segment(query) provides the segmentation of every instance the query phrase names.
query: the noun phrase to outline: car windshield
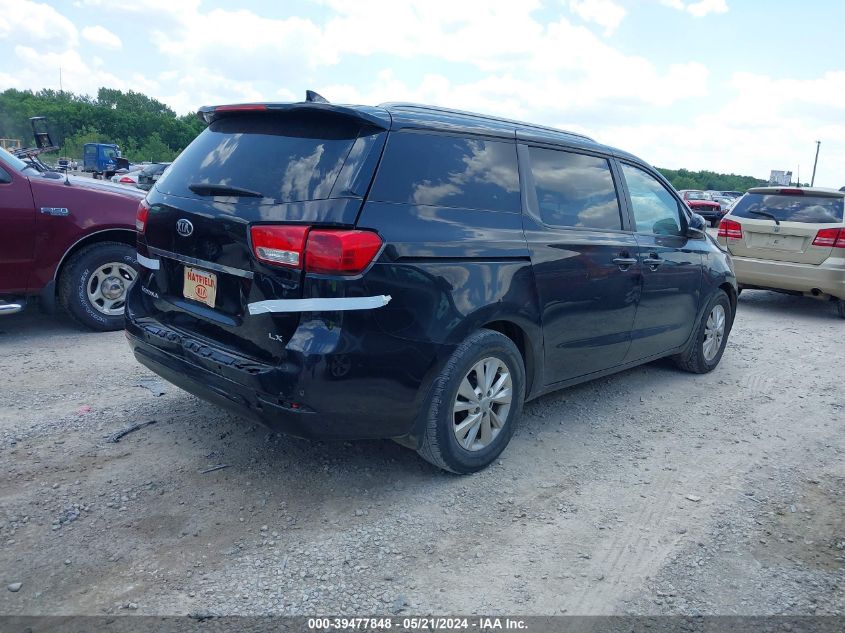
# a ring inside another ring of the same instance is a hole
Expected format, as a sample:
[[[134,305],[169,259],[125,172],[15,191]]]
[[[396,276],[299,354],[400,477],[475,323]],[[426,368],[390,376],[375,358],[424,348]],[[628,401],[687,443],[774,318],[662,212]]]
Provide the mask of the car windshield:
[[[704,192],[698,191],[691,191],[687,193],[687,199],[694,200],[710,200],[712,199],[710,195]]]
[[[736,217],[772,220],[772,216],[779,221],[810,223],[835,223],[843,221],[843,197],[803,195],[791,195],[748,193],[732,208],[731,215]]]
[[[3,148],[0,148],[0,158],[2,158],[3,162],[17,171],[20,172],[29,167],[24,161],[16,157]]]

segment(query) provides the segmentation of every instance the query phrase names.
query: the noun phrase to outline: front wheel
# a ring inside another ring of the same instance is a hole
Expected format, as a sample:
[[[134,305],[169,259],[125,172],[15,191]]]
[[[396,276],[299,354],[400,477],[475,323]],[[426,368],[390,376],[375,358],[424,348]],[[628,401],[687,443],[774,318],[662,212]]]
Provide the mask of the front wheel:
[[[521,413],[525,389],[525,371],[522,356],[513,342],[501,333],[489,330],[480,330],[467,338],[455,351],[434,383],[425,410],[425,432],[418,452],[424,459],[441,468],[459,474],[467,474],[483,469],[495,460],[510,441]]]
[[[686,371],[703,374],[712,371],[720,362],[732,326],[733,316],[730,300],[723,290],[719,290],[711,299],[705,311],[703,319],[694,335],[689,347],[685,351],[674,358],[678,367]]]
[[[125,301],[129,287],[137,276],[137,264],[134,249],[126,244],[115,242],[103,242],[86,247],[74,255],[63,271],[59,283],[59,300],[69,315],[82,325],[97,331],[123,330]]]

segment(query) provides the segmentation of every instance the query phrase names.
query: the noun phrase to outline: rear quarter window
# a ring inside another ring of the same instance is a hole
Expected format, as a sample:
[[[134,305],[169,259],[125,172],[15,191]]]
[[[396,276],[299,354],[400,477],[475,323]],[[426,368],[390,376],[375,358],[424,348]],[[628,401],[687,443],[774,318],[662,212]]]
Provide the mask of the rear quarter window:
[[[752,193],[748,193],[731,209],[731,215],[736,217],[758,219],[771,219],[772,215],[779,221],[783,221],[807,223],[837,223],[843,221],[843,197],[837,197],[802,195],[787,195]]]
[[[384,155],[369,197],[376,201],[514,212],[520,212],[520,192],[515,143],[412,132],[393,132],[388,139]]]

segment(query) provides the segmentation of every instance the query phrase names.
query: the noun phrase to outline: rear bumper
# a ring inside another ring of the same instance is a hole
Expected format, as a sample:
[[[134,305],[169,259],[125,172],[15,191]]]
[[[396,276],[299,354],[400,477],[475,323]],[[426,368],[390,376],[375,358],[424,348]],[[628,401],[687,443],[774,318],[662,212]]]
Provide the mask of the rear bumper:
[[[845,258],[829,258],[820,265],[805,264],[732,256],[732,259],[737,280],[740,285],[791,291],[809,294],[816,290],[835,297],[845,299]]]
[[[193,334],[161,323],[152,314],[146,313],[144,297],[134,291],[128,300],[126,315],[127,338],[137,360],[152,371],[184,390],[276,431],[301,437],[334,439],[401,438],[408,446],[416,445],[416,423],[427,389],[445,357],[451,352],[447,347],[404,340],[377,331],[345,338],[342,327],[339,336],[336,320],[332,331],[320,332],[321,322],[314,312],[300,328],[299,342],[306,336],[321,340],[318,352],[289,349],[278,363],[267,364],[242,356]],[[351,314],[349,321],[368,321],[371,326],[373,319],[363,311]],[[353,332],[363,323],[349,323]],[[337,344],[326,346],[326,340],[335,340]]]

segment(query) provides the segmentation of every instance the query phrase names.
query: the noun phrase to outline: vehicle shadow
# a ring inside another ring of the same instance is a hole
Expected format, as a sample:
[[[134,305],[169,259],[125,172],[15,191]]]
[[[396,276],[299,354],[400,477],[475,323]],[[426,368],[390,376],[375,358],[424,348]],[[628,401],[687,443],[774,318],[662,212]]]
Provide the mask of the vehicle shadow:
[[[802,296],[790,295],[771,291],[745,289],[739,298],[737,308],[738,318],[751,314],[759,313],[764,311],[770,314],[774,311],[780,312],[786,318],[798,316],[821,320],[838,319],[835,303]]]
[[[31,305],[19,313],[0,317],[0,345],[5,341],[12,339],[17,340],[24,338],[29,339],[42,338],[59,335],[80,334],[98,334],[78,324],[63,312],[58,311],[54,314],[48,314],[39,309],[37,305]]]

